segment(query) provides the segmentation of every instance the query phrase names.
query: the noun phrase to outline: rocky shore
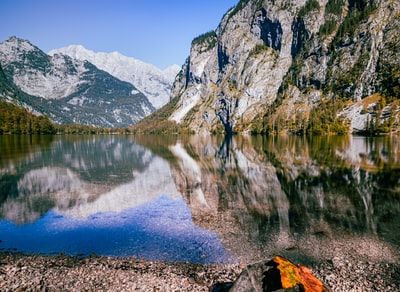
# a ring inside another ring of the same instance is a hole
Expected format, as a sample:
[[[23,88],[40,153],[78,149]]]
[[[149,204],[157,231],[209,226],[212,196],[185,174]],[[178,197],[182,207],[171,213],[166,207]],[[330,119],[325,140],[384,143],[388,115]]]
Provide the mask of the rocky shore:
[[[242,264],[212,265],[205,265],[186,263],[171,263],[147,261],[135,258],[115,258],[98,256],[78,257],[59,255],[46,256],[42,255],[26,255],[17,253],[4,252],[0,254],[0,291],[212,291],[212,287],[217,283],[235,281],[246,266]],[[400,263],[362,262],[351,258],[345,259],[333,258],[310,267],[316,276],[320,279],[333,291],[400,291]]]

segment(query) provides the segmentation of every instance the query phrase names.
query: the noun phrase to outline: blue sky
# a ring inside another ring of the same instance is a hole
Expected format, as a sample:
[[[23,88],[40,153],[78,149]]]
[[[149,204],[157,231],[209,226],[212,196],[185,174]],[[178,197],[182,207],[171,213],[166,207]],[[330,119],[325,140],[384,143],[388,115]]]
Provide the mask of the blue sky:
[[[80,44],[90,50],[107,52],[118,51],[123,54],[153,64],[162,69],[173,64],[182,65],[190,51],[190,44],[193,38],[201,34],[216,29],[222,17],[229,9],[237,4],[240,0],[64,0],[0,0],[0,7],[2,22],[0,29],[0,43],[14,35],[20,38],[29,40],[45,52],[72,44]]]

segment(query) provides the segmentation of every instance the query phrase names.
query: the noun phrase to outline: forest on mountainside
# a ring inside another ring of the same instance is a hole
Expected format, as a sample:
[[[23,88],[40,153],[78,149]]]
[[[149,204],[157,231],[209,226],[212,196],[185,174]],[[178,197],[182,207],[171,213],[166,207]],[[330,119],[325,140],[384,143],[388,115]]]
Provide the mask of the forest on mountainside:
[[[56,134],[56,128],[50,120],[45,116],[36,116],[29,112],[25,109],[0,99],[0,134]]]
[[[47,116],[41,115],[37,116],[29,112],[24,108],[5,101],[0,99],[0,134],[75,134],[105,134],[116,133],[123,134],[130,133],[129,129],[121,128],[103,128],[85,125],[75,124],[55,125]]]

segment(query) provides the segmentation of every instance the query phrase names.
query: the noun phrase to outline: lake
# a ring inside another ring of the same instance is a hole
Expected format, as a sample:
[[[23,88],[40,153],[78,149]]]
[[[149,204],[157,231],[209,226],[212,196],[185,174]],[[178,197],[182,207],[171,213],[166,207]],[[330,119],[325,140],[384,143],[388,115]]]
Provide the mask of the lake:
[[[376,260],[386,258],[391,261],[399,260],[400,240],[400,137],[367,138],[363,137],[258,137],[237,136],[229,139],[215,136],[107,136],[16,136],[2,135],[0,141],[0,250],[50,254],[62,252],[73,255],[97,254],[120,257],[135,257],[153,260],[182,261],[201,263],[254,262],[279,254],[304,263],[349,255]]]

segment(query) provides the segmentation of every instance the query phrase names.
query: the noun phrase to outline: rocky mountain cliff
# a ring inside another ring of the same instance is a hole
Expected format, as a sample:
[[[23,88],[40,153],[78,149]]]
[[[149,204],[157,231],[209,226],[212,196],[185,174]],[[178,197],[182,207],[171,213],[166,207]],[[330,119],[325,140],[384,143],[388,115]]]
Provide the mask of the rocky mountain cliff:
[[[144,94],[142,93],[130,83],[122,81],[103,71],[86,61],[77,60],[65,55],[57,54],[50,56],[45,53],[28,41],[12,37],[0,44],[0,63],[7,79],[8,89],[4,88],[2,92],[2,98],[15,102],[39,114],[47,114],[54,122],[62,124],[69,123],[75,123],[106,127],[124,127],[134,124],[155,110]]]
[[[400,43],[396,40],[400,27],[400,2],[391,0],[371,0],[367,1],[353,0],[241,0],[238,5],[227,12],[216,30],[200,36],[193,40],[190,55],[177,78],[172,91],[175,105],[169,119],[195,131],[273,133],[280,132],[303,133],[344,133],[351,131],[389,132],[399,127],[400,69]]]
[[[53,101],[49,100],[39,97],[30,95],[22,91],[14,84],[8,80],[0,64],[0,98],[6,101],[11,102],[16,105],[22,107],[26,109],[30,112],[35,115],[39,115],[44,114],[45,110],[48,115],[53,117],[57,116],[58,118],[66,121],[73,122],[66,116],[62,115],[61,104],[57,100]]]
[[[70,46],[50,51],[49,55],[61,54],[70,56],[71,58],[90,62],[100,69],[105,71],[117,78],[132,84],[146,96],[155,108],[159,108],[169,102],[170,91],[175,78],[181,68],[177,65],[173,65],[163,70],[161,70],[153,65],[141,61],[130,57],[127,57],[117,52],[108,53],[100,52],[94,52],[79,45],[72,45]]]

